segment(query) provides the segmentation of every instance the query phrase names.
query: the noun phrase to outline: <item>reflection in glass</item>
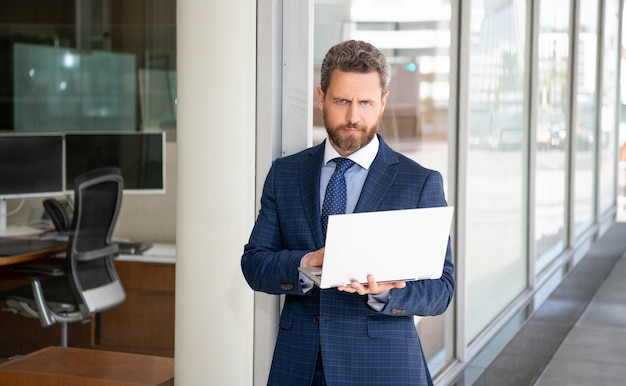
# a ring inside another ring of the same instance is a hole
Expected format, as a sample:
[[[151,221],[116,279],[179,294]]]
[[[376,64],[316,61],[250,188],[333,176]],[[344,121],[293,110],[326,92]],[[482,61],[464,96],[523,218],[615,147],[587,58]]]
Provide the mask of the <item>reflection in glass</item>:
[[[176,128],[177,97],[176,90],[176,71],[157,69],[139,69],[139,92],[141,107],[142,126],[143,131],[160,131]]]
[[[103,51],[91,51],[87,53],[79,53],[74,50],[41,45],[23,44],[15,44],[13,50],[14,96],[14,130],[19,131],[134,131],[136,127],[135,107],[136,89],[136,67],[135,58],[132,54]]]
[[[469,65],[469,125],[470,145],[467,164],[467,222],[464,226],[466,230],[467,319],[466,344],[470,342],[509,304],[525,289],[527,284],[526,243],[525,193],[526,179],[523,145],[526,134],[524,130],[524,119],[526,112],[524,79],[526,51],[525,32],[526,2],[514,0],[472,2],[471,11]]]
[[[592,224],[595,214],[594,204],[595,170],[596,113],[597,71],[596,61],[597,55],[598,11],[599,3],[594,0],[580,0],[580,25],[578,35],[578,59],[576,78],[577,89],[575,106],[576,110],[574,115],[576,119],[573,135],[575,139],[574,179],[574,229],[576,237],[587,230]]]
[[[565,226],[566,200],[566,156],[568,147],[567,106],[568,101],[569,55],[570,2],[561,0],[540,0],[539,29],[537,55],[538,59],[537,112],[536,137],[537,143],[535,197],[535,237],[538,272],[564,249],[566,240]]]
[[[321,0],[315,2],[314,87],[319,86],[319,69],[326,51],[333,45],[343,40],[354,39],[366,41],[378,47],[389,59],[392,74],[389,99],[383,117],[383,123],[379,132],[392,147],[425,166],[442,172],[444,183],[448,180],[448,147],[447,138],[450,122],[448,122],[450,91],[450,41],[451,5],[449,0],[431,0],[426,8],[421,2],[410,0]],[[453,358],[453,306],[442,316],[415,319],[430,370],[434,375]],[[320,143],[326,136],[321,113],[314,98],[313,115],[313,143]]]

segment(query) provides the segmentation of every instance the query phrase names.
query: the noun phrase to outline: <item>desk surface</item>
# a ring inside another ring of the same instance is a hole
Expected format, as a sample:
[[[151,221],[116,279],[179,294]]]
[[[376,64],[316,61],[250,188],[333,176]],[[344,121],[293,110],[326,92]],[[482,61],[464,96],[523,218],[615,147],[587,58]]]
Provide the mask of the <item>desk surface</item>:
[[[60,386],[75,385],[87,386],[92,385],[164,385],[174,385],[174,359],[170,358],[87,349],[60,347],[47,347],[20,359],[16,359],[0,364],[0,385],[21,385],[25,386],[36,385]]]
[[[0,266],[18,264],[31,261],[65,252],[67,248],[67,242],[62,240],[50,239],[4,238],[0,236]],[[176,248],[174,244],[169,244],[155,243],[152,248],[141,254],[131,255],[121,254],[115,259],[121,261],[128,261],[152,263],[175,264],[176,260]]]
[[[176,264],[176,247],[174,244],[154,243],[151,248],[141,254],[132,255],[121,253],[116,259],[116,261],[122,261],[137,262],[161,264]]]
[[[53,240],[30,239],[24,238],[0,238],[0,266],[23,263],[39,259],[45,257],[65,252],[67,248],[67,243]]]

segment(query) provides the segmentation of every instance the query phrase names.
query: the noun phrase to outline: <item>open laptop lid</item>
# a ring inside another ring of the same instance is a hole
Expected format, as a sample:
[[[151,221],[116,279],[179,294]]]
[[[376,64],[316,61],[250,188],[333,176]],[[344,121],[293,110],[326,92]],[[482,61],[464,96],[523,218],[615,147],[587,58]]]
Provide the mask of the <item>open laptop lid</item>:
[[[323,272],[318,268],[300,270],[322,288],[330,288],[349,284],[353,279],[366,284],[368,274],[372,274],[378,282],[406,280],[438,279],[441,275],[443,268],[454,207],[435,207],[388,211],[358,213],[329,216]]]

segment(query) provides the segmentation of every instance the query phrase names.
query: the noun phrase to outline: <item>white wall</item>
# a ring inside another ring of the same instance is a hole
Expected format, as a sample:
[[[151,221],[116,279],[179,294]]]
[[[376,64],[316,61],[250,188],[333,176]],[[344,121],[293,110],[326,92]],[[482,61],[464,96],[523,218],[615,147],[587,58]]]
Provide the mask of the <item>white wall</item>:
[[[253,377],[253,293],[244,280],[240,267],[240,258],[255,218],[255,145],[256,1],[232,1],[178,0],[177,5],[178,120],[177,125],[178,160],[176,237],[177,245],[175,357],[175,383],[187,386],[200,385],[251,385]]]

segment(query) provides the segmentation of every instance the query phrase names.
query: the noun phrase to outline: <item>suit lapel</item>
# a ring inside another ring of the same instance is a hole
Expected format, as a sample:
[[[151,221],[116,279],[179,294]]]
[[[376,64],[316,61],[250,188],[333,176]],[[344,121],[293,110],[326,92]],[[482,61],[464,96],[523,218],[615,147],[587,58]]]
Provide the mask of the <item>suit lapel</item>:
[[[305,216],[308,222],[316,244],[320,247],[324,244],[323,236],[321,226],[320,209],[320,181],[321,169],[323,161],[324,147],[324,143],[309,149],[307,153],[311,159],[303,161],[300,172],[300,183],[303,208]]]
[[[362,190],[361,195],[355,209],[355,212],[365,212],[376,211],[390,188],[397,175],[397,165],[399,161],[395,153],[384,141],[379,134],[379,139],[380,143],[378,153],[371,166]]]

